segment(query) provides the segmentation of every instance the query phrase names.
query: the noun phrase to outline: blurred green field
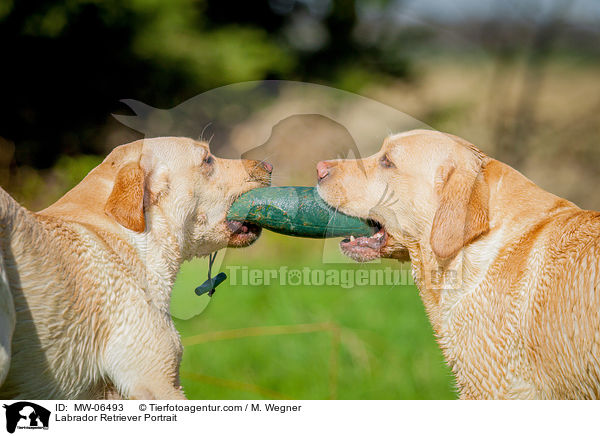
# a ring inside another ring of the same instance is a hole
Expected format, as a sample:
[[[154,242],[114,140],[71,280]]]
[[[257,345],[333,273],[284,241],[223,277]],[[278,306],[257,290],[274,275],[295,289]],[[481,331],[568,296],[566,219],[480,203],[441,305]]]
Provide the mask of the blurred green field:
[[[198,259],[184,265],[174,289],[171,310],[185,347],[181,370],[182,383],[189,399],[222,399],[449,399],[456,398],[452,377],[436,344],[416,288],[412,286],[364,286],[345,289],[339,286],[280,286],[279,281],[263,286],[232,286],[230,279],[221,285],[204,311],[208,296],[197,297],[192,290],[206,279],[207,259]],[[291,268],[340,269],[379,269],[388,266],[407,270],[410,265],[389,261],[364,265],[349,263],[322,263],[323,241],[290,238],[265,232],[251,248],[226,250],[221,271],[229,272],[227,267],[246,265],[251,269],[278,269],[282,264]]]

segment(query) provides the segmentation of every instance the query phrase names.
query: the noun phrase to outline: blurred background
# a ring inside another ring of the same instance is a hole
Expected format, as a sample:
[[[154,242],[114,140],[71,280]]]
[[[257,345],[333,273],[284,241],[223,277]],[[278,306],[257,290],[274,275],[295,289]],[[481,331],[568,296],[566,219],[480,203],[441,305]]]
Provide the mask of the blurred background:
[[[412,120],[406,127],[428,126],[464,137],[490,155],[511,164],[542,187],[589,209],[600,209],[600,146],[600,3],[596,0],[362,0],[271,0],[267,1],[151,0],[106,0],[30,1],[0,0],[0,185],[30,209],[40,210],[53,202],[84,177],[115,146],[158,132],[149,116],[143,129],[125,120],[146,110],[134,100],[165,112],[217,87],[253,80],[290,80],[320,84],[357,94],[385,104]],[[184,265],[174,293],[172,310],[186,346],[182,368],[182,382],[190,398],[455,398],[454,383],[435,342],[416,289],[412,285],[341,288],[333,286],[221,286],[206,311],[192,292],[206,277],[205,259]],[[277,182],[312,184],[315,161],[341,154],[327,145],[345,140],[346,130],[333,128],[317,116],[288,119],[276,127],[256,158],[269,158],[272,141],[289,156],[289,168],[282,159]],[[393,262],[357,266],[334,256],[325,263],[323,242],[286,238],[266,232],[249,250],[228,250],[223,264],[262,269],[283,266],[345,269],[410,268]],[[245,118],[228,137],[234,148],[222,151],[216,137],[215,154],[247,153],[249,149],[234,145],[255,131],[256,120]],[[373,139],[373,148],[393,129],[371,135],[372,120],[349,113],[344,120]],[[202,119],[202,131],[188,134],[210,139],[214,134]],[[288,95],[285,101],[302,106],[308,96]],[[310,140],[298,141],[311,131]]]

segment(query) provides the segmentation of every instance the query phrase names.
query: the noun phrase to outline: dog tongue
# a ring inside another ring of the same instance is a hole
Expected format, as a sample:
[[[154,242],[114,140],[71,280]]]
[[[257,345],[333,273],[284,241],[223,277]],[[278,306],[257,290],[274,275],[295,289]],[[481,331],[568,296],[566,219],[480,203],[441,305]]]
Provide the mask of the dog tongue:
[[[232,232],[235,232],[239,230],[242,225],[243,224],[239,221],[233,221],[229,220],[228,222],[227,220],[227,225]]]

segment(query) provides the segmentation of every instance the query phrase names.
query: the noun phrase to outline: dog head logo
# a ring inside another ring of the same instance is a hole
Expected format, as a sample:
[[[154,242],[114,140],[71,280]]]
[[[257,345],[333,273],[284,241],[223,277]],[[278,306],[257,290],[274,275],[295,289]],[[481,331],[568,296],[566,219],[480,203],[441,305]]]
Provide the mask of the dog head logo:
[[[31,402],[22,401],[8,405],[4,405],[6,417],[6,428],[9,433],[14,433],[16,429],[48,429],[50,416],[50,411],[43,407]]]

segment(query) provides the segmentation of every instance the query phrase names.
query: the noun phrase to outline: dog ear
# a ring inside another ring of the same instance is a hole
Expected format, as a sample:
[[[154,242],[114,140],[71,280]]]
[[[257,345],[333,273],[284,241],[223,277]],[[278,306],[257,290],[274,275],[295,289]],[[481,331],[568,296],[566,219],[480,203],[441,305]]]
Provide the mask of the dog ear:
[[[105,212],[123,226],[136,232],[140,233],[145,230],[145,220],[143,207],[144,197],[144,173],[139,164],[134,162],[125,165],[118,171],[112,191],[105,206]]]
[[[488,206],[489,198],[489,189],[480,168],[476,171],[469,169],[458,169],[451,162],[439,167],[436,179],[436,185],[439,197],[439,205],[433,220],[430,242],[434,254],[441,259],[447,259],[453,257],[466,245],[489,230]]]

